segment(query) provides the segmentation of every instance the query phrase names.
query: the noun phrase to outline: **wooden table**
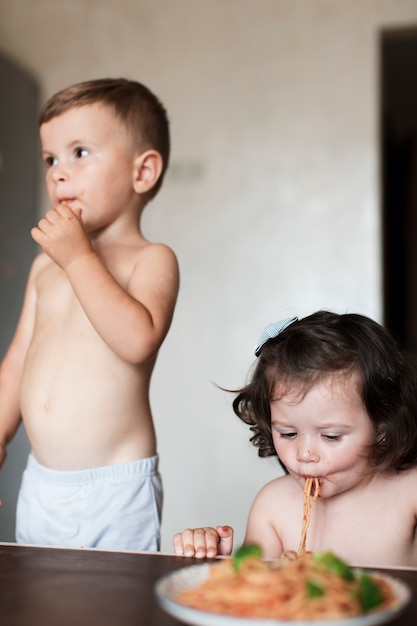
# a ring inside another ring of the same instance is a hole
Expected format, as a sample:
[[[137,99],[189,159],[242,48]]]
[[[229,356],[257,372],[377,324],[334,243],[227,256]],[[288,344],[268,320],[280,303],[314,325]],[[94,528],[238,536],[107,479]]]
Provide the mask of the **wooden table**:
[[[89,550],[59,549],[0,544],[0,622],[2,626],[178,626],[179,622],[165,613],[156,602],[153,589],[156,581],[166,573],[197,563],[194,559],[169,555],[146,553],[126,553]],[[405,626],[417,626],[417,570],[396,570],[388,572],[406,583],[413,589],[413,598],[406,611],[390,624]]]

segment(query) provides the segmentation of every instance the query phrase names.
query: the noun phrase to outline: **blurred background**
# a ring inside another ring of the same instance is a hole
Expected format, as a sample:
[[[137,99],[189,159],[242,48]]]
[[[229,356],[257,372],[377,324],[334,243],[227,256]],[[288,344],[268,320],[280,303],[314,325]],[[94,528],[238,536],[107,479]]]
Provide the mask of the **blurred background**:
[[[236,528],[236,543],[242,542],[249,507],[260,486],[280,473],[276,459],[259,459],[249,440],[249,429],[233,415],[232,396],[218,387],[237,388],[245,383],[254,360],[253,349],[266,323],[293,315],[304,316],[323,307],[338,312],[359,312],[390,325],[407,347],[414,349],[415,233],[415,150],[417,99],[413,93],[416,73],[417,0],[59,0],[0,0],[0,334],[2,357],[17,323],[27,271],[35,252],[28,230],[48,208],[38,161],[36,115],[43,101],[61,88],[86,79],[123,76],[143,82],[161,98],[170,113],[173,161],[160,194],[144,211],[143,232],[151,240],[165,242],[175,250],[181,267],[181,287],[173,325],[160,353],[152,382],[152,399],[165,491],[161,550],[172,551],[172,534],[188,526],[230,524]],[[9,448],[9,459],[0,474],[0,541],[13,541],[16,494],[29,447],[23,428]]]

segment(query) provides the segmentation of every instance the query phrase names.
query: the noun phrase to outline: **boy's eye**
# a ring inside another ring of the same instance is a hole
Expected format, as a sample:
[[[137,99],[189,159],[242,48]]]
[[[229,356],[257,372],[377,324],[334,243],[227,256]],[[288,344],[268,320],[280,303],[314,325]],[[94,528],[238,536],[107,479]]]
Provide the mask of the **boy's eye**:
[[[75,149],[75,154],[77,158],[82,158],[86,157],[89,153],[89,151],[85,148],[79,147]]]
[[[48,156],[44,158],[44,162],[45,164],[48,168],[53,166],[57,164],[57,160],[55,157],[51,156]]]

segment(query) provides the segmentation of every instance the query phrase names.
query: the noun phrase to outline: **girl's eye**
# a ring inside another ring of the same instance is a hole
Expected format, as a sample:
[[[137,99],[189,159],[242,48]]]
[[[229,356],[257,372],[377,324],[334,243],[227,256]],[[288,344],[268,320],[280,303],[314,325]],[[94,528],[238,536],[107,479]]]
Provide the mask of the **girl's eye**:
[[[90,152],[86,149],[81,147],[79,147],[75,149],[75,154],[77,158],[82,158],[86,157],[89,153]]]
[[[326,434],[322,434],[323,438],[328,441],[338,441],[341,439],[341,435],[336,435]]]
[[[292,439],[294,439],[297,435],[297,433],[295,432],[290,432],[282,433],[281,431],[280,436],[281,438]]]

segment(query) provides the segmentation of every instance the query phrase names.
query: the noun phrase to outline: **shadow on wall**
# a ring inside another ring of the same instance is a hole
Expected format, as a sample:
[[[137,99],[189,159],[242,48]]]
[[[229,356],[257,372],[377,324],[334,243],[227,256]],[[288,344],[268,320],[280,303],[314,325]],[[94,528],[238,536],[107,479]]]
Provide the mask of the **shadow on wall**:
[[[39,159],[37,119],[39,100],[39,88],[33,77],[7,57],[0,55],[0,255],[0,358],[2,359],[12,338],[20,314],[28,272],[37,248],[30,236],[30,229],[36,222],[38,198],[38,173],[37,164]],[[0,513],[0,541],[10,542],[15,540],[15,515],[17,495],[29,448],[29,443],[22,425],[8,449],[8,456],[0,474],[0,498],[3,503]]]

